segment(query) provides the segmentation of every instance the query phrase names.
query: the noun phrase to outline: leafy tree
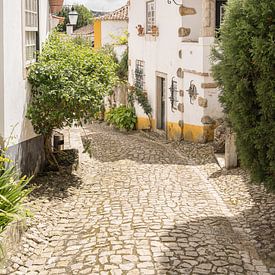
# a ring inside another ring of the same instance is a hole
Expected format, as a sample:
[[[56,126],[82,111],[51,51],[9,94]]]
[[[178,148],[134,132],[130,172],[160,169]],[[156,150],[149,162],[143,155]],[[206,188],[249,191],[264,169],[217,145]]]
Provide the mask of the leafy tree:
[[[231,0],[227,7],[224,22],[221,28],[217,48],[213,51],[214,63],[213,70],[215,78],[222,89],[222,93],[220,99],[228,116],[228,119],[237,135],[237,146],[241,162],[246,167],[251,171],[252,178],[258,181],[266,181],[275,189],[275,42],[275,1],[265,0]]]
[[[92,23],[93,15],[92,11],[87,8],[84,5],[80,4],[76,4],[78,5],[74,5],[74,9],[78,12],[78,19],[77,23],[76,28],[77,29]],[[71,10],[70,8],[65,6],[65,8],[64,6],[59,14],[59,16],[60,16],[65,18],[64,23],[63,23],[59,25],[59,29],[62,31],[66,31],[66,26],[69,22],[69,13]]]
[[[117,80],[116,73],[116,65],[110,56],[104,54],[99,51],[95,51],[85,44],[77,44],[69,37],[53,33],[45,44],[39,58],[38,62],[31,67],[28,79],[32,86],[32,95],[30,104],[28,109],[27,116],[32,122],[35,132],[44,136],[45,144],[45,152],[48,159],[52,164],[54,159],[51,150],[51,136],[54,129],[61,129],[74,123],[79,123],[89,120],[98,112],[103,101],[103,97],[112,89]]]

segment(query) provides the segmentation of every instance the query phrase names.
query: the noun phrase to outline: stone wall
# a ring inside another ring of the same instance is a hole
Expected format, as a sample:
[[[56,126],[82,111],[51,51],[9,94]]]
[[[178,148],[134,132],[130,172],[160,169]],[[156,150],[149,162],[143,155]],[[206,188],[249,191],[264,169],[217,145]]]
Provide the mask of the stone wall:
[[[45,161],[44,148],[44,144],[42,136],[37,136],[37,137],[30,139],[13,146],[9,147],[7,154],[14,162],[16,165],[24,175],[34,175],[38,173],[44,165]]]
[[[10,224],[4,231],[0,236],[0,268],[4,265],[7,260],[13,253],[17,248],[20,242],[22,236],[26,229],[26,225],[24,220],[19,220],[21,221],[16,221]]]

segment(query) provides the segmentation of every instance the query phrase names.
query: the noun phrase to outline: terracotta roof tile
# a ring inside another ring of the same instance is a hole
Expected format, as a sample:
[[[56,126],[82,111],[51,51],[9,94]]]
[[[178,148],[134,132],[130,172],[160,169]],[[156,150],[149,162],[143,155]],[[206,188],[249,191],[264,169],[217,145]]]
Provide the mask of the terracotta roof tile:
[[[76,30],[75,30],[73,34],[76,35],[88,35],[94,33],[94,31],[93,24],[89,24],[87,25],[82,27]]]
[[[106,20],[128,20],[128,4],[112,12],[110,12],[100,17],[99,17],[95,19]]]

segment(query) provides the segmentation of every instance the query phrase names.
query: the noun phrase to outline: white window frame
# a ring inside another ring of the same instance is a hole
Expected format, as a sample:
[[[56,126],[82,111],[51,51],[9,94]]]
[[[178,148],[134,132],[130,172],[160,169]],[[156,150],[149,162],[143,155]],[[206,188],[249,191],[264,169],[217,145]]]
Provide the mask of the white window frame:
[[[152,27],[156,25],[156,8],[155,1],[153,0],[151,0],[146,2],[146,33],[152,33]]]
[[[22,1],[23,9],[23,31],[24,37],[23,41],[24,57],[24,61],[25,67],[27,67],[32,64],[36,62],[36,57],[35,55],[38,49],[37,46],[37,38],[39,30],[39,0],[24,0]],[[33,55],[33,58],[30,58],[30,55]],[[28,22],[26,21],[29,20]]]

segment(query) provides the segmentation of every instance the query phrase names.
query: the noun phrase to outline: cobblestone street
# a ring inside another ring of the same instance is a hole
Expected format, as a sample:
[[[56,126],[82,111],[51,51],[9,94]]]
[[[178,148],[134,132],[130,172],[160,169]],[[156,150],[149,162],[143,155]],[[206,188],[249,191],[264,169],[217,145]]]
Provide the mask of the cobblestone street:
[[[86,154],[81,154],[79,170],[72,175],[52,173],[37,179],[38,188],[34,191],[28,204],[30,209],[34,214],[33,218],[28,220],[28,230],[22,241],[17,254],[13,256],[3,274],[107,274],[233,274],[275,274],[274,264],[275,230],[275,195],[267,194],[262,186],[249,186],[247,175],[239,169],[229,172],[221,172],[213,157],[210,146],[175,143],[170,143],[149,133],[123,133],[102,125],[95,124],[85,129],[91,143],[91,158]],[[249,192],[253,189],[255,197]]]

